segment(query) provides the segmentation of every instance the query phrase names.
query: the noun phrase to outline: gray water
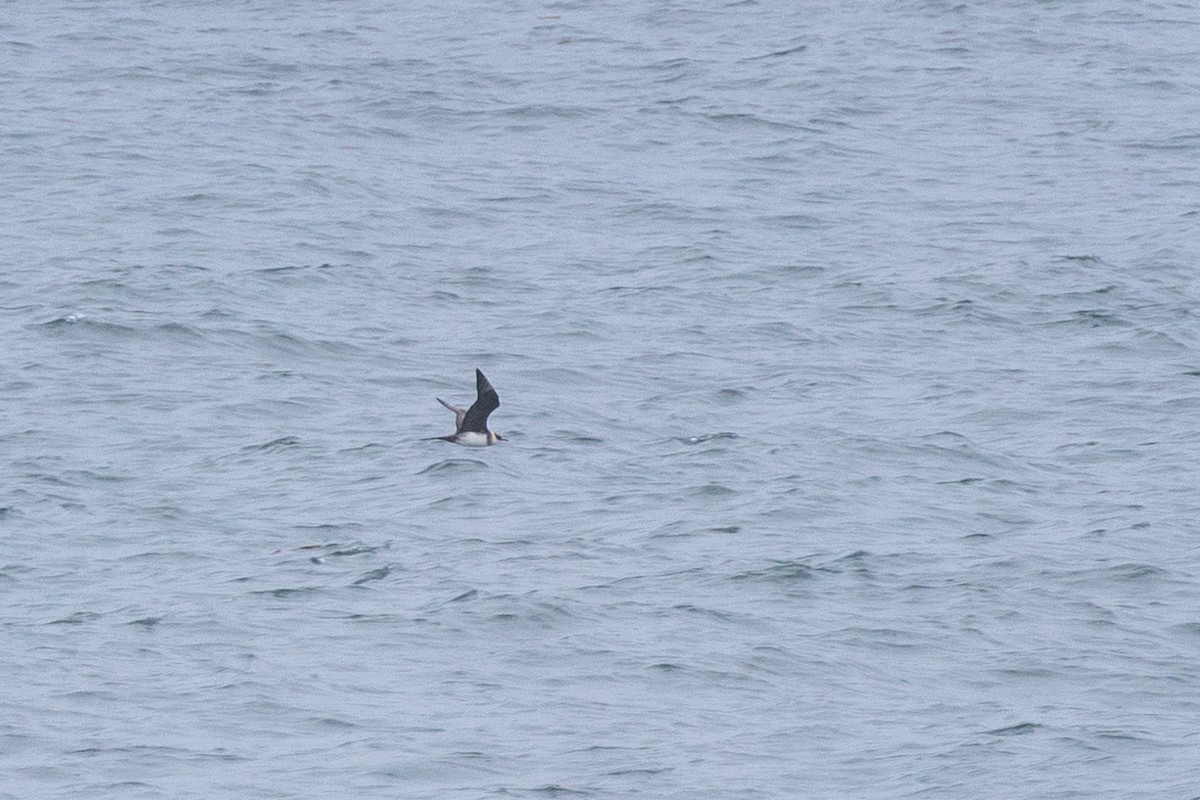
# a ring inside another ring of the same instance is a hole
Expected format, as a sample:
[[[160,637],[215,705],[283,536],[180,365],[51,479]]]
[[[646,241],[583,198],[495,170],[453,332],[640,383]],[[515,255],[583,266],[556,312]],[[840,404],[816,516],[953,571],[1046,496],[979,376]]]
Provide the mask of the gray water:
[[[252,2],[6,3],[0,14],[0,676],[0,795],[4,798],[1180,798],[1200,797],[1200,337],[1200,13],[1193,4],[1097,2],[787,4]],[[434,396],[470,403],[479,366],[502,397],[490,423],[507,441],[480,451],[426,439],[454,430]]]

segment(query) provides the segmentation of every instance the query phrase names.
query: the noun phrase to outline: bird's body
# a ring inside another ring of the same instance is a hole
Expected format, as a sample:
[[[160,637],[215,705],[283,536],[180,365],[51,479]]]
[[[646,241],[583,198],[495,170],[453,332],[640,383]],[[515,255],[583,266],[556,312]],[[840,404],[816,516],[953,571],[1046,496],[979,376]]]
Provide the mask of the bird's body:
[[[456,414],[456,432],[452,435],[433,438],[452,442],[463,446],[478,447],[489,446],[503,440],[500,435],[488,429],[487,424],[488,415],[500,405],[498,394],[480,370],[476,368],[477,398],[468,410],[450,404],[440,398],[435,398],[444,406]]]
[[[484,433],[471,431],[467,431],[456,434],[451,437],[441,437],[459,445],[471,447],[483,447],[492,445],[501,440],[495,433],[491,432]]]

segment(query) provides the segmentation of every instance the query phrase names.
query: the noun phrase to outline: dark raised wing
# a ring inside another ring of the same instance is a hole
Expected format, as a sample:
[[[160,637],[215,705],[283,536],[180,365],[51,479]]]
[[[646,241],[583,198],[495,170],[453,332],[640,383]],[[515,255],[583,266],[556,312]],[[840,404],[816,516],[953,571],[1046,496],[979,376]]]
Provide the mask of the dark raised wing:
[[[500,404],[498,395],[488,380],[478,368],[476,372],[477,384],[477,399],[466,412],[459,427],[459,432],[487,432],[487,418]]]

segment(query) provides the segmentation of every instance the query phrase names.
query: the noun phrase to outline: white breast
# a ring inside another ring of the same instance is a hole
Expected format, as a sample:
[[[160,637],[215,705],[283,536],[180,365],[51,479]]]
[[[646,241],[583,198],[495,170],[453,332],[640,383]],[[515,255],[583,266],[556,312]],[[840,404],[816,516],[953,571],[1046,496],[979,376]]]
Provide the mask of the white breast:
[[[487,434],[472,431],[468,432],[460,433],[455,440],[455,444],[472,447],[483,447],[489,444]]]

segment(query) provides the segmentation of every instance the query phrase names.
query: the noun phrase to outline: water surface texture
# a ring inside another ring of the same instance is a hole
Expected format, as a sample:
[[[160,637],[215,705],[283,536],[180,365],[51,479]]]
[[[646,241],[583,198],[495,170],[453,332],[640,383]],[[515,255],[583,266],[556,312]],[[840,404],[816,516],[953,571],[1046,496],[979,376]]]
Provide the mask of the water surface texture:
[[[0,798],[558,798],[1200,798],[1200,132],[1199,13],[1194,3],[443,3],[439,2],[6,3],[0,22],[0,675]],[[483,450],[425,439],[453,432],[453,417],[434,401],[470,402],[479,366],[502,397],[491,424],[507,441]]]

